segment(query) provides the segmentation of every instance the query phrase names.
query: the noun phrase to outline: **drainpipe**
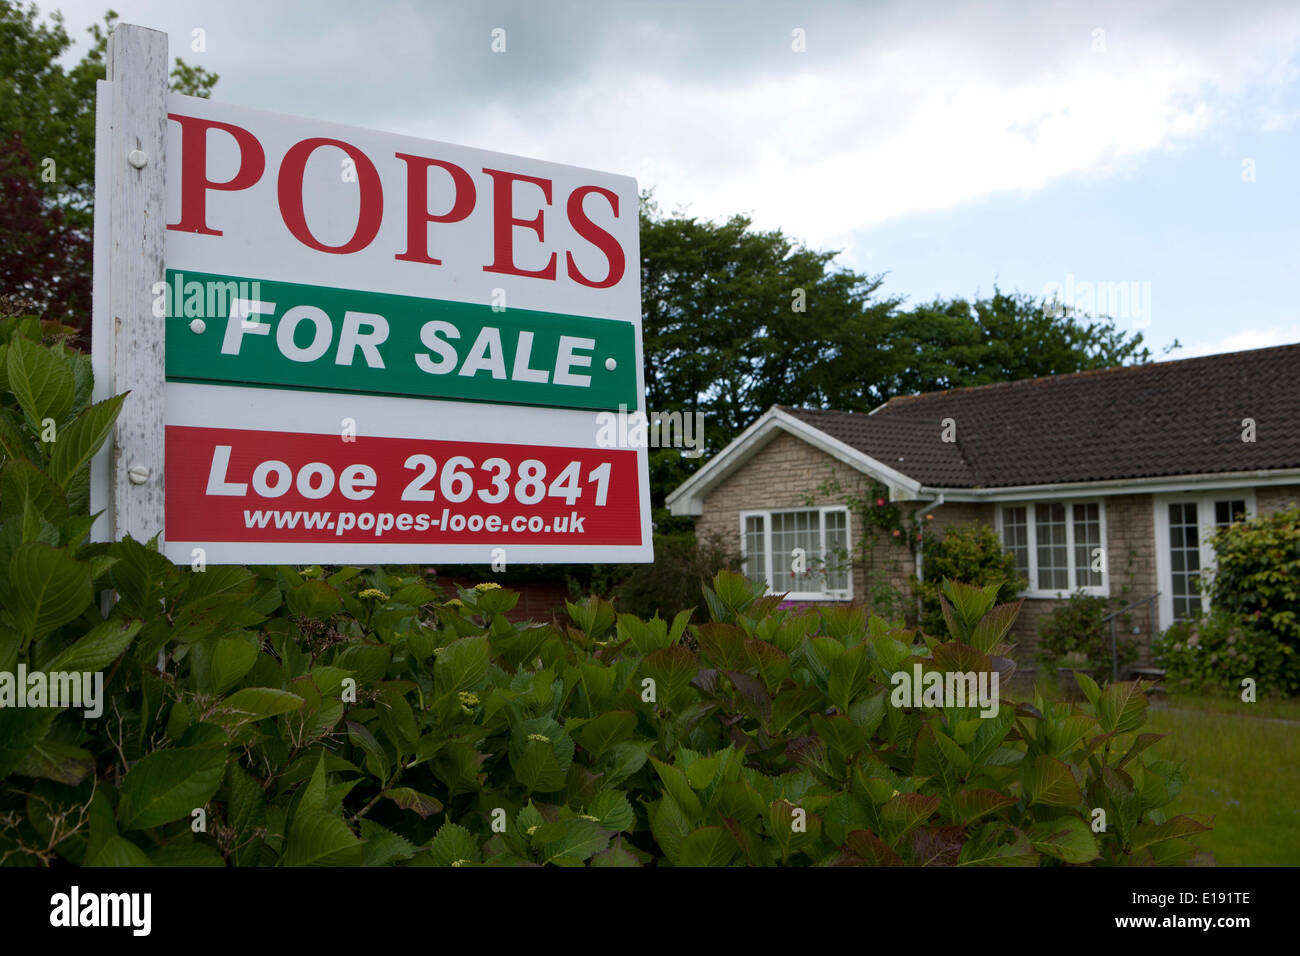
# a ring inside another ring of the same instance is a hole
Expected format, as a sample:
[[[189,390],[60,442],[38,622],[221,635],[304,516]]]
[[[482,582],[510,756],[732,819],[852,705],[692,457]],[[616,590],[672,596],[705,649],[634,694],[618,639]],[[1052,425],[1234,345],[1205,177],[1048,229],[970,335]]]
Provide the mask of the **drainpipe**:
[[[944,504],[945,498],[944,493],[940,492],[935,500],[925,509],[915,513],[918,530],[922,529],[925,516],[931,513]],[[916,548],[915,561],[915,572],[918,582],[923,579],[923,541],[918,539]],[[916,596],[918,623],[922,614],[922,606],[921,595],[918,589]]]

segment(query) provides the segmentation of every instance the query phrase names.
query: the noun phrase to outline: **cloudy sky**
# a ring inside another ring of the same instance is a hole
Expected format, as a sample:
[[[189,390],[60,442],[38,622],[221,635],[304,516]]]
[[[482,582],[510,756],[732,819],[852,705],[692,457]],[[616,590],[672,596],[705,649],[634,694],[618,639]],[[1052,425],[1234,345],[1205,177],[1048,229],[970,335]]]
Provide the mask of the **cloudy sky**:
[[[838,249],[843,266],[886,277],[884,291],[916,301],[1002,290],[1055,295],[1082,308],[1109,306],[1122,328],[1140,329],[1158,354],[1178,340],[1177,357],[1300,341],[1300,300],[1292,294],[1300,251],[1300,5],[1290,2],[825,3],[766,0],[435,2],[113,0],[123,20],[168,31],[173,53],[221,75],[213,97],[236,104],[370,127],[634,175],[667,208],[715,218],[741,211],[816,248]],[[105,13],[103,0],[64,0],[40,7],[61,9],[75,37]]]

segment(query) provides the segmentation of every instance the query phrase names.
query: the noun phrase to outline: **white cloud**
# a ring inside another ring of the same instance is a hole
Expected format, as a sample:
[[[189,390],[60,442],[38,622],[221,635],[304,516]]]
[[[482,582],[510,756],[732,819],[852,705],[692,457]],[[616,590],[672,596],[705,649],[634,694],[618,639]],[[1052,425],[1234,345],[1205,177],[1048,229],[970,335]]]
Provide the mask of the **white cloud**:
[[[1265,328],[1250,328],[1237,331],[1218,340],[1207,340],[1196,343],[1170,356],[1170,358],[1189,358],[1207,355],[1247,350],[1287,344],[1300,343],[1300,322],[1287,326],[1273,326]]]
[[[188,57],[222,73],[217,96],[236,102],[639,175],[653,165],[653,184],[665,210],[687,202],[694,213],[711,217],[751,210],[760,228],[779,227],[817,247],[843,247],[857,231],[908,215],[946,210],[1002,194],[1035,192],[1068,178],[1113,176],[1155,150],[1182,148],[1212,128],[1250,114],[1261,129],[1283,129],[1294,117],[1300,13],[1292,1],[1102,3],[955,3],[789,4],[752,0],[744,4],[558,3],[543,15],[530,3],[495,2],[436,13],[419,3],[377,0],[368,8],[327,0],[313,17],[248,0],[229,0],[219,16],[195,0],[121,0],[124,17],[170,29],[177,54],[186,55],[190,24],[212,21],[206,58]],[[102,12],[97,0],[63,0],[74,33]],[[496,23],[510,24],[510,53],[490,55],[487,28]],[[807,53],[790,51],[790,28],[807,26]],[[1105,52],[1093,52],[1097,28],[1105,30]]]
[[[1294,77],[1288,62],[1300,47],[1300,16],[1259,14],[1204,24],[1195,36],[1179,36],[1177,27],[1123,23],[1121,10],[1108,13],[1107,51],[1094,54],[1087,22],[1081,20],[1067,42],[1013,18],[933,20],[884,46],[868,39],[836,58],[795,55],[732,81],[725,71],[674,75],[653,62],[602,64],[603,81],[556,89],[554,95],[514,109],[503,104],[483,115],[479,143],[521,143],[536,155],[636,174],[653,165],[658,197],[665,209],[689,201],[693,212],[711,217],[752,210],[760,227],[780,227],[815,246],[840,245],[855,231],[911,214],[937,212],[1005,193],[1037,191],[1068,177],[1110,176],[1153,150],[1179,148],[1234,113],[1239,98]],[[1022,69],[1008,69],[1010,51],[1037,42],[1041,47],[1024,53]]]

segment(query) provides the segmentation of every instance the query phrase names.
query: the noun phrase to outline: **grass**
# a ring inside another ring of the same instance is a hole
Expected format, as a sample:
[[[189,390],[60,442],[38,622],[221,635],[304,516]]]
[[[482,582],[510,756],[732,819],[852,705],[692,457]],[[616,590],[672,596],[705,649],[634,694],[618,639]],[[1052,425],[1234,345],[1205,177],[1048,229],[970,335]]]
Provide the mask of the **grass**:
[[[1152,748],[1150,754],[1183,763],[1188,777],[1180,796],[1165,811],[1167,815],[1186,813],[1204,821],[1213,816],[1213,829],[1193,839],[1200,848],[1213,854],[1219,866],[1300,866],[1300,700],[1263,700],[1249,704],[1230,697],[1175,695],[1168,698],[1153,695],[1145,731],[1171,734]],[[1017,673],[1011,686],[1027,695],[1036,685],[1046,698],[1057,699],[1075,690],[1068,677],[1062,680],[1054,673],[1039,671],[1032,680]]]
[[[1152,753],[1184,763],[1188,779],[1180,796],[1165,812],[1195,814],[1200,820],[1213,815],[1213,830],[1194,839],[1201,848],[1214,854],[1219,866],[1300,866],[1300,701],[1265,701],[1249,704],[1230,699],[1178,697],[1152,704],[1146,730],[1172,734],[1152,747]]]

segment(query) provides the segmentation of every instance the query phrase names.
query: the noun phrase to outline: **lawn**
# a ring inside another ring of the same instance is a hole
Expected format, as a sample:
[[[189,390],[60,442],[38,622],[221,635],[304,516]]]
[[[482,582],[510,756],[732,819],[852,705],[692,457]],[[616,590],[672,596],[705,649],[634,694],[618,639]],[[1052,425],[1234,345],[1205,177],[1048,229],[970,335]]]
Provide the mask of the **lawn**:
[[[1300,866],[1300,701],[1242,703],[1229,699],[1177,697],[1153,704],[1146,730],[1172,733],[1152,750],[1186,765],[1188,781],[1182,793],[1168,811],[1214,817],[1214,830],[1197,838],[1198,846],[1214,854],[1220,866],[1267,865]]]

